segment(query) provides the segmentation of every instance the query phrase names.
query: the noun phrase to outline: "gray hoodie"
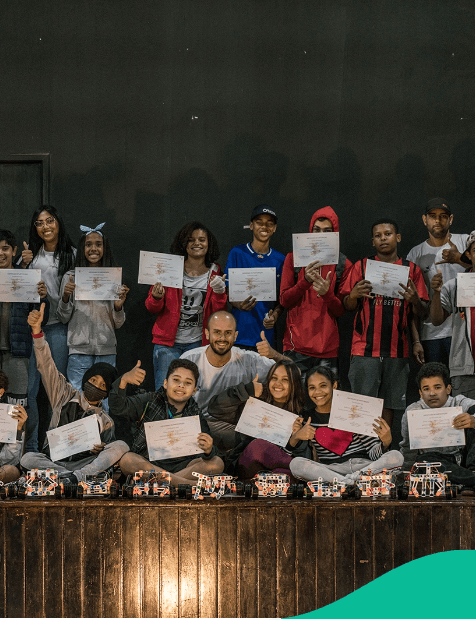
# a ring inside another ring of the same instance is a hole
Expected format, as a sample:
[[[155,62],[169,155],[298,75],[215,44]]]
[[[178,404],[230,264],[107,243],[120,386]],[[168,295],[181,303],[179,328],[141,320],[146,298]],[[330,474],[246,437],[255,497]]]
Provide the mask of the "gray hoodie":
[[[410,443],[408,425],[407,412],[422,409],[431,409],[421,398],[420,400],[408,406],[402,418],[402,424],[401,431],[403,439],[400,443],[400,450],[404,457],[403,469],[410,469],[415,462],[418,461],[418,455],[437,452],[442,454],[442,456],[450,457],[454,456],[458,465],[461,464],[462,450],[462,446],[453,446],[423,449],[410,449]],[[467,413],[472,408],[471,414],[474,415],[474,409],[475,401],[462,395],[452,396],[450,395],[443,407],[445,408],[458,406],[462,408],[463,413]]]
[[[61,284],[60,297],[56,313],[57,318],[64,324],[68,323],[67,343],[69,348],[69,354],[100,355],[116,355],[116,342],[115,330],[121,327],[125,320],[125,314],[123,308],[118,312],[114,311],[114,300],[100,301],[89,301],[75,300],[73,292],[70,296],[67,304],[62,301],[65,286],[71,274],[74,279],[74,271],[68,271],[64,276]]]

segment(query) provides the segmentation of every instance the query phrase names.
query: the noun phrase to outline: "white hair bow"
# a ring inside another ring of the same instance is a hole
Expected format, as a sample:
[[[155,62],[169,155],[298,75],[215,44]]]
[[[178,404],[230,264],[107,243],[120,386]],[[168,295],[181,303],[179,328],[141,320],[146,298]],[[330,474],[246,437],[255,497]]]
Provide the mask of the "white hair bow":
[[[80,230],[83,232],[87,235],[91,233],[95,232],[99,234],[103,237],[103,233],[99,231],[104,227],[105,223],[104,221],[103,223],[102,223],[98,225],[94,229],[84,225],[80,225]]]

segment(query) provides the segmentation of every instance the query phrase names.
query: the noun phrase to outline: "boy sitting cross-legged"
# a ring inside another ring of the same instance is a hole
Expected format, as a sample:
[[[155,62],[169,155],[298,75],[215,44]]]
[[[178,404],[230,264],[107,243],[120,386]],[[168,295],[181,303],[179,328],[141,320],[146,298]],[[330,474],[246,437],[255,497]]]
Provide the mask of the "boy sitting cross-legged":
[[[416,377],[421,399],[407,407],[402,419],[402,435],[403,439],[400,443],[400,449],[404,457],[403,469],[410,470],[414,463],[423,460],[429,462],[433,461],[440,462],[445,469],[451,471],[448,475],[450,481],[457,484],[462,484],[469,487],[474,487],[474,470],[475,464],[474,455],[475,401],[462,395],[451,396],[451,382],[448,368],[440,362],[430,362],[422,366]],[[408,424],[408,412],[420,409],[458,407],[462,408],[463,413],[456,416],[453,421],[453,428],[465,430],[466,446],[450,446],[422,449],[410,449],[410,442]]]
[[[222,473],[224,465],[222,460],[217,454],[217,450],[213,443],[208,424],[192,396],[196,392],[199,372],[195,363],[185,359],[176,359],[171,362],[163,386],[156,392],[150,392],[128,397],[126,393],[127,384],[138,385],[142,384],[146,373],[140,366],[140,362],[132,369],[114,383],[109,396],[109,405],[112,414],[125,417],[137,423],[139,427],[135,434],[131,450],[122,457],[119,464],[123,474],[128,475],[141,470],[164,470],[171,475],[171,483],[175,485],[196,482],[197,478],[192,475],[192,471],[209,475]],[[150,462],[144,427],[143,423],[198,415],[200,418],[201,431],[197,438],[197,444],[204,454],[198,459],[195,455],[171,458]]]

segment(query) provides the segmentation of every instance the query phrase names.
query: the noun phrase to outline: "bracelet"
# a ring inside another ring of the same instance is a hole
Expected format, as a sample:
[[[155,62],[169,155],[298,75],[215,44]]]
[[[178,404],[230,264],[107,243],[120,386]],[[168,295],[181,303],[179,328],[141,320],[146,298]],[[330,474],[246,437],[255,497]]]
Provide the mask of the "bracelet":
[[[418,344],[421,342],[418,340],[416,341],[415,342],[414,340],[413,345]]]
[[[32,332],[32,337],[35,338],[40,338],[44,336],[43,331],[39,331],[41,332],[37,334],[33,334]]]

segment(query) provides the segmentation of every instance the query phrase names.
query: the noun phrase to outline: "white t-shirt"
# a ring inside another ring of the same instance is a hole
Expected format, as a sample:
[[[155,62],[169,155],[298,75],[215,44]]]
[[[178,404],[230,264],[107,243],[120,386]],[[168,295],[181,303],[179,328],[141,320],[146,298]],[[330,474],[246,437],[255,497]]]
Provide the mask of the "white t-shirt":
[[[437,274],[437,270],[440,269],[443,276],[443,284],[454,278],[455,278],[457,273],[464,272],[465,268],[457,264],[444,263],[436,266],[435,263],[442,260],[442,251],[451,247],[448,243],[440,247],[431,247],[426,240],[424,242],[412,248],[407,256],[407,260],[411,261],[421,268],[429,294],[430,302],[431,300],[433,291],[430,286],[431,279]],[[440,326],[433,326],[429,318],[422,322],[421,321],[420,340],[433,340],[451,337],[452,333],[452,318],[448,317]],[[455,234],[451,233],[451,240],[456,246],[459,252],[464,252],[466,249],[467,234]]]
[[[197,363],[200,375],[198,383],[198,390],[194,397],[203,413],[208,417],[207,409],[208,403],[213,396],[220,393],[228,388],[243,382],[248,383],[252,381],[258,372],[260,382],[264,382],[270,367],[274,365],[275,361],[260,355],[256,352],[244,350],[237,347],[232,347],[230,361],[222,367],[218,368],[211,365],[208,360],[205,353],[208,347],[207,345],[186,352],[180,357]]]

